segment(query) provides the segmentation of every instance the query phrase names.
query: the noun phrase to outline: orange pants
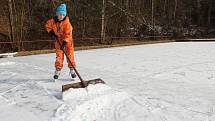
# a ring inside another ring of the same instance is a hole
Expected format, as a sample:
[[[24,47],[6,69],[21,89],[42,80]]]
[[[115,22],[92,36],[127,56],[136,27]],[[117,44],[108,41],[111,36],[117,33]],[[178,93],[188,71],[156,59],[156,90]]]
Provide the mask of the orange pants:
[[[55,47],[56,51],[55,49],[56,55],[55,68],[60,70],[61,69],[63,68],[64,57],[64,53],[60,48],[60,44],[59,46],[58,42],[55,42]],[[74,50],[73,43],[71,42],[67,42],[65,49],[64,49],[69,58],[72,63],[74,67],[76,67],[74,59]],[[68,67],[71,68],[72,68],[72,66],[68,59],[67,58]]]

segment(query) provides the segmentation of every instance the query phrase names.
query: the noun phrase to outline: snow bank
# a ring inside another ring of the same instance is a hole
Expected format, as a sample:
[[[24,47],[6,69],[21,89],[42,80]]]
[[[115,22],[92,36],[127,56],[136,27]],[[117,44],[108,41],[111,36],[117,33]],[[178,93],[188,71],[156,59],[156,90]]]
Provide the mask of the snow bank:
[[[94,85],[88,85],[87,90],[85,89],[71,89],[67,91],[63,94],[63,99],[65,102],[65,104],[61,105],[58,109],[56,113],[54,118],[50,121],[104,121],[112,121],[116,120],[123,121],[139,121],[135,118],[139,117],[135,114],[139,114],[136,112],[140,111],[140,109],[137,104],[133,101],[131,99],[127,93],[118,91],[111,88],[104,84],[98,84]]]
[[[13,53],[4,53],[0,54],[0,58],[4,58],[13,57],[18,54],[17,53],[17,52]]]

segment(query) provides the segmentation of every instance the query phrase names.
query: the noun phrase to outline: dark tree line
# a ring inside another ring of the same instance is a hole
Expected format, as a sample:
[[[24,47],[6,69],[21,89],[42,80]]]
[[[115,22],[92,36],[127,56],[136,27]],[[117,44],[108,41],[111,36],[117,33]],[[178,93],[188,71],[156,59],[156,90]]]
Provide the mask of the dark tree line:
[[[132,37],[161,36],[186,37],[187,36],[194,37],[213,36],[215,32],[215,0],[1,0],[2,7],[0,8],[2,16],[7,16],[8,32],[7,36],[9,41],[19,41],[30,40],[47,39],[48,37],[44,29],[44,22],[49,18],[54,16],[54,11],[57,5],[61,3],[67,3],[69,16],[73,25],[75,38],[84,38],[88,37],[97,38],[101,38],[100,43],[104,42],[107,38],[114,37]],[[15,46],[21,47],[20,43]]]
[[[202,34],[206,35],[208,30],[213,28],[215,25],[215,2],[212,0],[104,0],[105,4],[103,5],[101,0],[95,1],[86,0],[78,2],[81,5],[78,10],[79,14],[78,13],[79,23],[79,27],[84,26],[84,27],[77,29],[82,31],[82,36],[99,36],[101,31],[102,22],[101,19],[103,13],[105,16],[105,22],[103,23],[105,27],[105,36],[144,36],[152,33],[161,35],[166,34],[170,34],[174,33],[181,36],[185,35],[188,30],[188,35],[197,34],[195,35]],[[102,13],[103,6],[106,12]],[[192,29],[193,33],[190,32]]]

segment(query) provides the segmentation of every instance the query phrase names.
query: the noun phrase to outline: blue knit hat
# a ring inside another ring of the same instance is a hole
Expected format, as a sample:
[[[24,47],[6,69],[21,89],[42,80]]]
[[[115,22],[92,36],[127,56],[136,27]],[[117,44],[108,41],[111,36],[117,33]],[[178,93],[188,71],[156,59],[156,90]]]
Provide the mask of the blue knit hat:
[[[56,11],[56,15],[61,14],[63,14],[65,17],[67,15],[66,4],[61,4],[57,7]]]

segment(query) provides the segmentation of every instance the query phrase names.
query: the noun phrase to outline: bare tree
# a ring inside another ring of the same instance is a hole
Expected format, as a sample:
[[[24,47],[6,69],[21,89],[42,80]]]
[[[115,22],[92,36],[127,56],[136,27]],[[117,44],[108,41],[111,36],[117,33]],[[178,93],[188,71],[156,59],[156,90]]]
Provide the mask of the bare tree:
[[[100,43],[103,43],[105,40],[105,12],[106,6],[106,2],[107,1],[103,0],[102,5],[102,19],[101,17],[102,23],[102,24],[101,28],[102,26],[101,31],[101,39]]]
[[[178,3],[178,1],[176,0],[175,1],[174,14],[174,18],[173,16],[174,20],[175,22],[176,20],[176,15]]]
[[[13,38],[14,32],[14,23],[13,10],[12,3],[13,5],[12,0],[8,0],[8,4],[9,14],[9,19],[10,23],[9,21],[10,25],[10,30],[9,28],[10,32],[9,30],[10,36],[8,37],[12,40],[10,41],[14,41],[14,36]]]
[[[213,0],[209,0],[208,4],[209,2],[208,15],[208,19],[207,23],[208,27],[210,27],[211,21],[211,16],[213,4]]]
[[[197,21],[199,27],[201,24],[201,3],[200,5],[201,0],[197,0],[197,15],[198,13],[197,17],[198,15],[198,20]]]

